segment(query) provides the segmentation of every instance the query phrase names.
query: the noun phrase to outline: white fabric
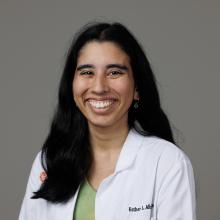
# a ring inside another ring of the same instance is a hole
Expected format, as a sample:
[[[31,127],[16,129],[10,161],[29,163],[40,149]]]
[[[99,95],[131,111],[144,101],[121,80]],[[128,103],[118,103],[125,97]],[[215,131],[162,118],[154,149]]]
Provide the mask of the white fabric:
[[[190,161],[184,152],[171,143],[162,139],[155,137],[145,137],[131,129],[121,151],[114,174],[104,179],[101,183],[97,191],[95,206],[95,212],[96,220],[188,220],[196,220],[195,190],[193,170]],[[73,212],[77,196],[78,191],[70,201],[65,204],[52,204],[42,199],[30,199],[32,193],[38,189],[41,183],[39,175],[43,170],[40,161],[40,152],[34,161],[27,186],[27,188],[20,213],[19,220],[72,220],[73,216]]]

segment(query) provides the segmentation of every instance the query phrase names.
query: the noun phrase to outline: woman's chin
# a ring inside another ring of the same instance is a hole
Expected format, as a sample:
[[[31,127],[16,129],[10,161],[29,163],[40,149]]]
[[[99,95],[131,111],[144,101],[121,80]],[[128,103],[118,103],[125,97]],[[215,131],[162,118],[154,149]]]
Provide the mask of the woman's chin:
[[[123,116],[125,117],[119,118],[114,117],[110,117],[102,116],[104,117],[98,116],[100,117],[93,118],[93,120],[89,120],[88,118],[88,123],[90,128],[95,127],[93,128],[110,129],[116,129],[114,130],[120,129],[124,127],[127,127],[128,124],[127,119],[127,115]]]
[[[89,127],[91,128],[92,127],[105,129],[113,127],[114,124],[110,122],[106,121],[89,121]]]

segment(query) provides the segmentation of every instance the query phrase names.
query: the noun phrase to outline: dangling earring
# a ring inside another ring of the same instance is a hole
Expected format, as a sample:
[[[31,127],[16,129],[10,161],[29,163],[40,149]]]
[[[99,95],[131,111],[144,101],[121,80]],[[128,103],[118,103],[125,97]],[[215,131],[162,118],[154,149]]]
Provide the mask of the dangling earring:
[[[133,105],[134,109],[138,109],[139,105],[139,96],[137,87],[135,88],[135,92],[134,97],[135,95],[134,104]]]
[[[133,105],[136,110],[139,106],[139,100],[134,100],[134,105]]]

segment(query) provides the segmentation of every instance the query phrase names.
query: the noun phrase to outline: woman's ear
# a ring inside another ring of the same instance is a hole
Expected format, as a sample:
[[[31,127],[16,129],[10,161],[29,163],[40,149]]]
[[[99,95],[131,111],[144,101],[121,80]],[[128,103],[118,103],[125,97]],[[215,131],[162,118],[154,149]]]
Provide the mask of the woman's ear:
[[[138,90],[139,89],[135,88],[134,95],[134,100],[139,100],[139,95]]]

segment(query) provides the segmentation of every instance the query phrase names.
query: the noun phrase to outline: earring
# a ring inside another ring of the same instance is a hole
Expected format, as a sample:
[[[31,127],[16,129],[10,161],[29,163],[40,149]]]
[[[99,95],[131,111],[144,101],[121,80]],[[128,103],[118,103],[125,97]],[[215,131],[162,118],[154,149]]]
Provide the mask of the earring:
[[[134,100],[134,105],[133,105],[136,110],[139,106],[139,100]]]

